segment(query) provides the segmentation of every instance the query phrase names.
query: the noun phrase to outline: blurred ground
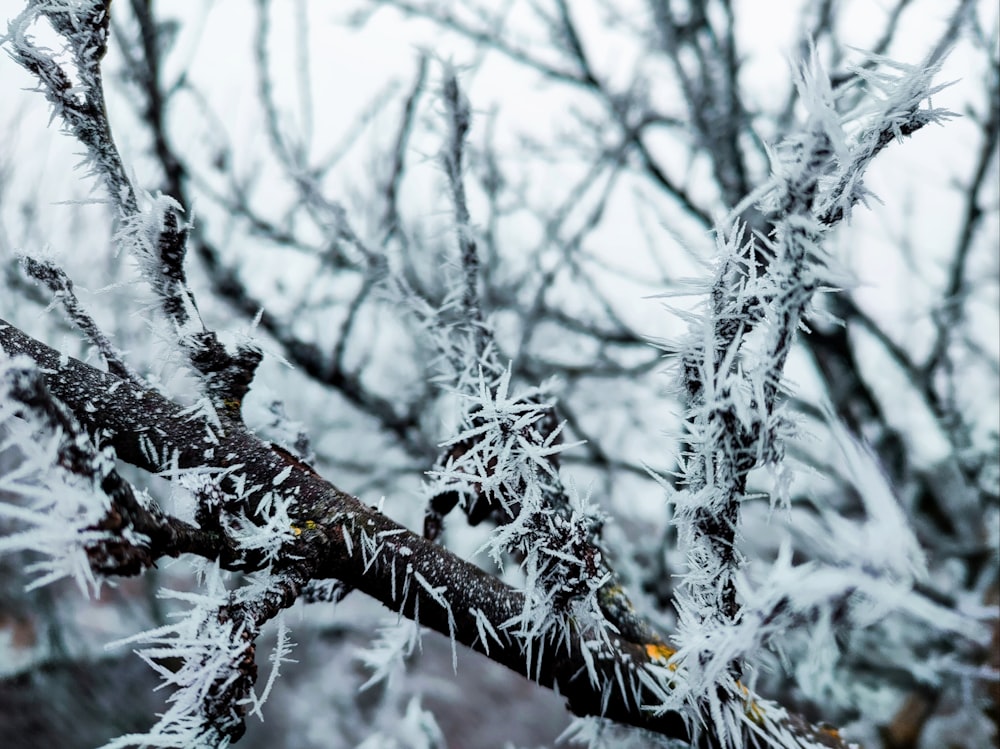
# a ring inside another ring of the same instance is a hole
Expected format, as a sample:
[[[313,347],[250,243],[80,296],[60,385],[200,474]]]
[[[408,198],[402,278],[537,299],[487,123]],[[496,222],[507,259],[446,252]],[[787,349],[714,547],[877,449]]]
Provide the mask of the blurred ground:
[[[379,704],[385,690],[378,688],[359,693],[356,688],[368,678],[355,657],[361,638],[341,632],[313,633],[292,631],[297,644],[290,656],[298,661],[285,665],[269,702],[264,706],[264,722],[250,717],[246,734],[237,746],[243,749],[336,749],[354,747],[392,719],[393,704],[404,711],[412,688],[423,690],[422,705],[433,712],[447,740],[448,749],[501,749],[509,742],[518,748],[551,745],[570,719],[559,697],[477,654],[460,648],[458,674],[452,674],[450,644],[435,633],[426,634],[407,674],[393,686],[394,694],[387,705]],[[146,731],[165,706],[166,691],[153,691],[158,683],[152,670],[133,654],[129,653],[92,662],[51,664],[0,682],[0,746],[4,749],[91,749],[125,733]],[[270,669],[265,645],[257,654],[261,687]]]

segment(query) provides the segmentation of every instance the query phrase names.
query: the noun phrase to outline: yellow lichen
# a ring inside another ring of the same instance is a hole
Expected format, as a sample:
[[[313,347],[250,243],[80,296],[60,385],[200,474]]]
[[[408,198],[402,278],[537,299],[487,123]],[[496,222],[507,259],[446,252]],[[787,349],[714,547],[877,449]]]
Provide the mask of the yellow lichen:
[[[741,683],[737,682],[740,689],[744,694],[746,702],[745,713],[754,723],[761,724],[764,718],[765,712],[758,702],[752,698],[751,694],[746,686]]]
[[[664,643],[659,642],[645,644],[645,650],[649,658],[654,661],[668,660],[677,652]],[[670,668],[676,668],[672,663]]]

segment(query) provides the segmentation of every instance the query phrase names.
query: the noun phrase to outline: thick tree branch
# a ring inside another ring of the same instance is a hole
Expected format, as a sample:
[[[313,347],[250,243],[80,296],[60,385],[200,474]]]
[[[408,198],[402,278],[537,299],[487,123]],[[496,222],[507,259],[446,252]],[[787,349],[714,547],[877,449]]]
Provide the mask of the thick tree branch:
[[[238,496],[249,518],[272,490],[296,499],[291,514],[294,536],[283,548],[282,557],[296,560],[295,591],[307,580],[337,579],[413,619],[564,695],[571,710],[582,715],[600,715],[669,736],[687,738],[689,725],[675,712],[658,713],[643,708],[659,701],[646,684],[658,682],[667,671],[660,649],[621,638],[610,648],[589,642],[585,631],[556,643],[535,643],[536,658],[526,658],[527,643],[512,633],[508,625],[524,608],[523,594],[464,560],[404,528],[323,479],[307,465],[259,440],[235,419],[224,419],[218,427],[154,392],[61,354],[0,320],[0,346],[8,356],[25,355],[37,362],[50,393],[67,407],[90,434],[100,433],[121,459],[147,471],[160,472],[170,463],[178,468],[196,467],[216,473],[223,487],[237,476],[248,489]],[[847,746],[794,716],[785,716],[781,725],[824,738],[825,746]],[[271,608],[288,606],[298,594],[291,589]],[[242,569],[245,562],[222,557],[222,565]],[[203,553],[219,552],[206,543],[210,533],[203,538],[207,547],[186,549]],[[152,545],[149,552],[153,558],[172,550]],[[710,737],[703,736],[703,746],[712,746]]]

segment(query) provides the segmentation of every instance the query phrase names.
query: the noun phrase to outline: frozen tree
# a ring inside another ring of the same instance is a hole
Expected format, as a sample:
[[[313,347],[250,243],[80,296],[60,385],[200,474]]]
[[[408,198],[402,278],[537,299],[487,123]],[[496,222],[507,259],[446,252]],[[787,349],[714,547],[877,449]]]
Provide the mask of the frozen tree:
[[[512,697],[521,681],[553,690],[575,717],[557,715],[563,742],[594,747],[983,747],[996,740],[1000,528],[997,145],[1000,128],[1000,20],[989,2],[789,3],[780,18],[761,19],[761,5],[728,2],[359,0],[334,9],[304,0],[211,10],[92,0],[34,0],[12,12],[2,41],[18,83],[34,89],[4,125],[14,137],[71,145],[84,185],[39,194],[29,147],[11,146],[2,172],[0,340],[0,626],[10,633],[0,663],[9,683],[57,668],[86,677],[137,655],[164,686],[166,703],[100,733],[107,747],[224,747],[238,740],[291,746],[446,747],[481,708],[494,722],[469,743],[555,740],[514,730],[529,701]],[[32,130],[32,102],[44,100],[62,135]],[[459,706],[449,708],[440,684],[461,684]]]

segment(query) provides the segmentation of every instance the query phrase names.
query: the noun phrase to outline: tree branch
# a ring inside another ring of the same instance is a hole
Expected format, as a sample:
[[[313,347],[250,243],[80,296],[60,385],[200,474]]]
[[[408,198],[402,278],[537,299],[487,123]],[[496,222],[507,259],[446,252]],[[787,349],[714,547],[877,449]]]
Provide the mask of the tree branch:
[[[586,631],[573,631],[564,641],[534,643],[537,659],[525,657],[528,643],[509,627],[524,607],[524,594],[403,527],[323,479],[307,465],[259,440],[236,420],[223,418],[221,428],[151,391],[65,356],[0,320],[0,347],[9,356],[26,355],[36,362],[50,393],[68,408],[88,433],[100,433],[121,459],[149,472],[160,472],[168,466],[199,469],[220,477],[219,484],[230,490],[251,519],[271,491],[295,498],[290,513],[293,534],[282,548],[281,559],[297,559],[295,577],[302,581],[334,578],[378,600],[386,606],[479,652],[546,687],[558,688],[575,714],[601,716],[673,737],[689,738],[689,727],[677,713],[642,709],[659,701],[650,685],[666,685],[673,676],[658,649],[622,638],[611,648],[591,641]],[[149,552],[154,559],[173,550],[161,540],[151,540]],[[290,605],[302,584],[296,584],[271,609]],[[246,560],[220,558],[225,568],[246,569]],[[807,726],[799,717],[783,717],[782,726]],[[841,740],[829,740],[821,746],[847,747]],[[236,494],[233,484],[251,488]],[[703,746],[712,746],[710,737],[703,737]],[[815,737],[828,735],[812,728]],[[774,707],[775,718],[785,713]]]

